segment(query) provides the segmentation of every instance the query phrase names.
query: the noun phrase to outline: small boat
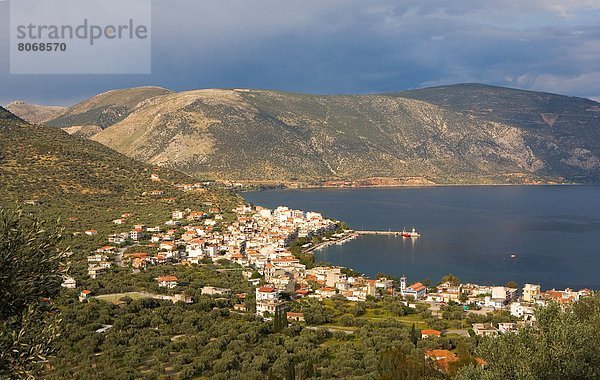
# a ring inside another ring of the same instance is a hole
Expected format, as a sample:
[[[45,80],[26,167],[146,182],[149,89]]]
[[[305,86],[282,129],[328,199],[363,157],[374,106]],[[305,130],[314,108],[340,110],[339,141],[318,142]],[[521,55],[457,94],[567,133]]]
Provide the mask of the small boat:
[[[511,259],[512,258],[516,258],[516,254],[510,254]]]
[[[406,229],[404,228],[401,234],[404,238],[415,238],[420,237],[420,233],[418,233],[414,227],[413,227],[412,231],[406,231]]]

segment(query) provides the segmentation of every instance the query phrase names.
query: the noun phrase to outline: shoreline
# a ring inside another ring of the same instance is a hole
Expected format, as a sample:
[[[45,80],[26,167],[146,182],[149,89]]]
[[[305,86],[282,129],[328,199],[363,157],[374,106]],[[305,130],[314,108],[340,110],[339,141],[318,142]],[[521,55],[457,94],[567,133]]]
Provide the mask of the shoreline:
[[[600,186],[600,183],[542,183],[530,184],[524,183],[520,184],[504,183],[488,184],[470,183],[468,184],[404,184],[382,185],[364,185],[342,186],[302,185],[304,186],[290,186],[286,184],[253,184],[248,186],[255,186],[256,188],[248,190],[244,190],[240,191],[241,194],[249,192],[280,190],[314,190],[321,189],[325,190],[338,189],[348,190],[353,189],[384,189],[427,188],[463,187],[539,187],[550,186],[555,187],[588,186],[595,187]]]
[[[353,230],[336,240],[331,239],[326,241],[322,241],[307,248],[302,250],[302,254],[314,254],[314,251],[317,251],[326,248],[331,245],[342,245],[351,240],[358,238],[361,235],[357,233]]]

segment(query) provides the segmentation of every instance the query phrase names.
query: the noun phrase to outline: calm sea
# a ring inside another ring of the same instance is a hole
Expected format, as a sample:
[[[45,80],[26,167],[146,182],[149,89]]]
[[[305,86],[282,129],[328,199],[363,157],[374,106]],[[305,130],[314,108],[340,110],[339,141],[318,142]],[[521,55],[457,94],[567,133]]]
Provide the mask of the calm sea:
[[[462,187],[276,190],[244,193],[248,202],[271,208],[282,205],[304,210],[320,211],[326,216],[345,221],[354,229],[379,230],[399,230],[416,227],[422,236],[418,239],[404,239],[400,237],[364,236],[340,246],[334,245],[316,253],[316,260],[346,266],[371,276],[381,271],[395,275],[407,274],[409,281],[429,279],[436,283],[443,275],[453,273],[464,281],[486,284],[503,284],[509,281],[540,283],[543,288],[600,288],[600,186],[475,186]]]

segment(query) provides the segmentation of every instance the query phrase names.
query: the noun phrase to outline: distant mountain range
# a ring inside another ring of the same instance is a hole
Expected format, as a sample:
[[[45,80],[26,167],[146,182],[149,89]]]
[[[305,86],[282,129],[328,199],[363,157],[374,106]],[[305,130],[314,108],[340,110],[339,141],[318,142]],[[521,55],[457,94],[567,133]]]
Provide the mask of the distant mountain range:
[[[148,87],[110,91],[68,108],[45,123],[92,139],[136,159],[197,175],[221,179],[312,184],[350,183],[363,185],[473,183],[600,182],[600,104],[588,99],[475,84],[463,84],[386,94],[324,96],[257,90],[201,90],[176,93],[162,88]]]
[[[33,124],[41,124],[58,116],[61,112],[65,111],[66,107],[54,106],[48,106],[29,104],[22,101],[14,101],[6,106],[6,110],[18,116],[22,119]]]

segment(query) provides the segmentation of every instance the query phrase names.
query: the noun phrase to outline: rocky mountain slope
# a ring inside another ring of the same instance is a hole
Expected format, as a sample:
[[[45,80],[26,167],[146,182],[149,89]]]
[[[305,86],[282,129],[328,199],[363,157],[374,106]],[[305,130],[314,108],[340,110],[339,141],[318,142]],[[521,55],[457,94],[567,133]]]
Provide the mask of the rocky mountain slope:
[[[65,107],[55,106],[47,106],[31,104],[21,101],[14,101],[6,106],[6,109],[15,115],[28,122],[34,124],[41,124],[49,120],[56,118],[59,114],[65,110]]]
[[[536,92],[476,84],[463,84],[450,86],[437,87],[401,92],[394,95],[428,102],[447,109],[481,119],[518,127],[527,133],[527,144],[534,150],[542,161],[551,164],[554,171],[558,173],[566,173],[574,180],[587,181],[590,175],[597,180],[598,171],[600,164],[600,104],[585,98],[572,97],[540,92]]]
[[[479,85],[458,85],[379,95],[325,96],[253,90],[201,90],[159,95],[138,103],[92,138],[131,157],[197,175],[237,180],[318,183],[326,181],[355,181],[367,183],[519,183],[558,181],[597,182],[600,178],[600,104],[587,99]],[[61,126],[68,126],[63,117]],[[105,107],[119,107],[117,103]]]
[[[71,107],[65,110],[60,114],[45,123],[45,125],[64,128],[71,127],[71,133],[74,127],[94,127],[98,129],[103,129],[120,121],[127,117],[133,108],[145,100],[170,93],[170,91],[163,88],[151,86],[109,91],[95,96]]]

